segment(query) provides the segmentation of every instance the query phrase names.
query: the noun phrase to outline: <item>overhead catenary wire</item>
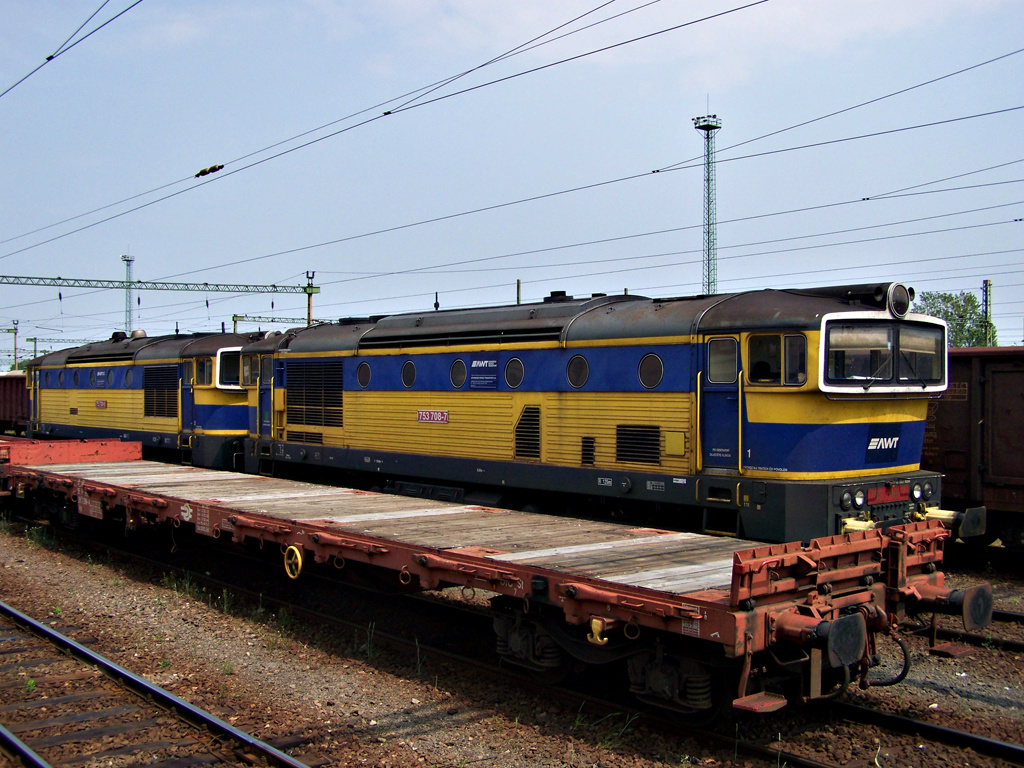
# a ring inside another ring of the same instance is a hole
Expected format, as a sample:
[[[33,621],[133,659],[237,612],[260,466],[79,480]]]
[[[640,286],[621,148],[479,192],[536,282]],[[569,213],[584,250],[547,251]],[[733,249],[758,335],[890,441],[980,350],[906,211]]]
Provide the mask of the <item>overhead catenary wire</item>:
[[[1012,219],[998,222],[930,230],[922,232],[897,234],[878,237],[773,250],[741,254],[732,254],[722,257],[723,261],[765,256],[797,251],[833,247],[940,234],[1018,223]],[[629,268],[582,273],[574,271],[572,274],[545,278],[528,282],[548,282],[563,281],[570,278],[605,276],[611,274],[636,273],[636,266],[630,266]],[[393,301],[397,299],[420,298],[434,295],[430,292],[371,299],[361,299],[344,303],[357,305],[367,303]],[[507,284],[505,282],[487,285],[456,289],[449,292],[468,292],[498,288]],[[698,264],[699,259],[688,262],[675,262],[649,268],[676,268],[690,264]],[[802,274],[826,274],[834,268],[803,269]],[[967,254],[959,258],[972,258],[978,254]],[[767,279],[772,276],[760,275],[755,279]],[[329,304],[321,304],[322,308],[337,305]],[[699,285],[699,280],[688,284]],[[931,259],[918,260],[925,263]],[[904,263],[919,263],[912,260]],[[699,253],[693,250],[688,253]]]
[[[803,121],[787,127],[774,131],[762,135],[721,149],[720,153],[754,142],[811,124],[844,113],[899,95],[904,94],[908,92],[955,76],[1001,60],[1020,53],[1024,51],[1024,49],[1020,49],[998,56],[968,67],[962,68],[950,73],[945,74],[911,86],[892,92],[888,94],[853,105],[809,120]],[[49,225],[0,241],[0,244],[10,242],[21,238],[77,219],[113,207],[165,189],[185,181],[190,181],[194,178],[190,176],[174,182],[170,182],[152,189],[123,199],[114,203],[109,204],[61,221],[54,224]],[[76,233],[88,228],[104,223],[118,217],[138,210],[151,204],[165,200],[180,193],[175,193],[175,195],[170,195],[159,199],[117,215],[94,223],[82,228],[77,229],[54,238],[49,239],[33,245],[28,248],[12,252],[0,257],[1,258],[19,253],[24,251],[53,241]],[[299,134],[288,139],[277,142],[261,150],[244,155],[242,157],[228,163],[229,164],[255,155],[302,137],[309,134],[343,121],[373,109],[373,106],[338,120],[328,123],[306,132]],[[691,160],[685,161],[658,169],[659,171],[673,170],[680,165],[691,162],[700,158],[694,158]],[[420,91],[429,89],[434,87],[438,84],[434,84],[411,92],[405,96],[414,94]],[[376,107],[384,106],[391,101],[406,97],[401,96],[381,103]],[[497,61],[512,54],[512,51],[501,56],[495,58],[490,61]],[[742,6],[737,9],[732,9],[722,13],[730,13],[747,8],[748,6]],[[455,76],[438,82],[443,83],[456,79],[462,75]],[[221,179],[238,171],[232,171],[217,178]],[[612,181],[620,181],[635,177],[631,176]],[[217,179],[209,179],[201,184],[209,183]],[[487,85],[503,81],[499,80],[482,85]],[[295,148],[296,149],[310,145],[308,143]],[[603,7],[608,4],[606,2],[597,8]],[[626,13],[638,10],[638,8],[627,11]],[[640,8],[646,7],[650,2],[639,7]],[[668,31],[676,29],[679,27],[671,27]],[[246,168],[239,170],[245,170],[253,166],[246,166]],[[696,21],[686,23],[688,24],[698,23]],[[568,59],[558,63],[562,63],[573,59]],[[566,191],[566,192],[577,191],[576,189]],[[620,14],[612,18],[616,18],[624,14]],[[655,34],[660,34],[667,30],[661,30],[663,31]],[[330,135],[332,136],[337,135],[337,132]],[[598,52],[607,49],[598,49]],[[536,70],[528,70],[527,73],[531,72]],[[606,19],[599,23],[610,20]],[[590,55],[591,51],[590,53],[580,55]],[[589,187],[582,187],[581,189],[585,189]],[[273,157],[278,157],[281,155],[276,155]],[[702,18],[700,21],[707,20]],[[619,45],[626,44],[621,42]],[[576,18],[582,18],[583,15]],[[706,17],[710,19],[715,17]],[[555,27],[556,30],[561,27]],[[552,64],[544,66],[553,66]],[[643,38],[635,38],[635,40]],[[466,70],[468,72],[474,70]],[[466,92],[462,90],[460,93]],[[322,138],[329,138],[329,136]],[[316,139],[318,141],[323,139]],[[288,150],[289,152],[294,150]]]
[[[411,97],[423,92],[427,92],[451,82],[469,73],[496,62],[587,29],[641,9],[660,1],[654,0],[624,12],[525,49],[520,46],[476,67],[386,100],[307,130],[227,161],[226,165],[231,165],[261,154],[371,111],[378,110],[393,102]],[[0,245],[27,237],[155,193],[183,183],[191,182],[197,177],[193,174],[184,177],[135,194],[44,226],[1,240]],[[595,8],[522,45],[528,45],[575,21],[609,5],[617,0],[610,0]]]
[[[681,227],[584,242],[485,257],[481,257],[442,264],[361,275],[333,281],[323,281],[320,286],[336,285],[359,280],[383,277],[391,277],[407,274],[438,274],[440,270],[450,267],[491,262],[516,256],[529,255],[597,244],[601,244],[653,235],[670,233],[701,227],[695,224]],[[896,226],[998,209],[1010,206],[1024,204],[1023,200],[982,207],[892,222],[783,238],[723,246],[722,250],[821,237],[892,226]],[[772,217],[853,204],[864,202],[867,198],[857,198],[851,200],[829,203],[820,205],[773,212],[726,220],[719,223],[726,225]],[[903,197],[912,197],[973,189],[986,185],[970,185],[960,187],[895,194],[891,194],[878,199],[888,201]],[[963,226],[920,233],[887,236],[879,239],[889,239],[912,236],[916,234],[931,234],[962,230]],[[625,261],[633,261],[652,257],[648,256],[631,256],[605,260],[589,259],[587,263],[595,263]],[[4,307],[3,309],[11,309],[51,302],[51,298]],[[795,251],[826,247],[835,244],[817,244],[786,250]],[[742,254],[721,256],[723,261],[746,257]],[[567,265],[549,262],[545,267],[552,268]],[[785,249],[749,255],[765,255],[769,253],[783,253]],[[581,276],[597,276],[610,273],[592,272]],[[1004,181],[997,184],[1022,183],[1024,180]],[[465,289],[468,290],[483,290],[494,286]],[[996,223],[999,224],[1017,223],[1011,220]],[[995,224],[983,224],[972,227],[994,226]],[[76,296],[88,295],[95,292],[90,291]],[[624,270],[609,272],[613,274]],[[869,240],[849,242],[865,242]],[[631,266],[630,272],[636,268]],[[681,266],[677,263],[671,266]],[[398,298],[410,298],[405,296]]]
[[[392,226],[312,244],[232,261],[166,276],[177,277],[246,264],[281,256],[290,255],[316,249],[403,230],[514,206],[647,177],[659,171],[641,173],[566,189],[444,215],[428,218],[405,224]],[[949,123],[981,118],[1024,109],[1024,105],[1004,109],[922,124],[891,129],[821,142],[762,152],[718,161],[727,162],[750,159],[876,137],[901,132],[932,127]],[[697,168],[702,166],[693,165],[676,167],[673,171]],[[14,254],[5,254],[1,259]],[[896,197],[892,193],[886,197]],[[867,201],[872,198],[860,198]]]
[[[718,155],[722,154],[754,142],[760,141],[786,132],[794,130],[867,106],[928,86],[1019,54],[1024,53],[1024,47],[1010,52],[946,74],[889,93],[866,101],[807,120],[718,149]],[[688,164],[701,159],[701,156],[695,156],[689,159],[661,168],[662,171],[672,170],[679,166]]]
[[[440,264],[383,272],[358,273],[355,277],[320,283],[324,285],[335,285],[346,282],[411,274],[441,274],[445,268],[450,267],[493,262],[519,256],[531,255],[594,245],[598,245],[645,237],[674,233],[700,228],[703,224],[692,224],[678,227],[549,247],[483,257],[479,257]],[[721,246],[721,251],[752,245],[818,237],[943,218],[1022,204],[1024,200],[994,205],[886,223],[769,240],[743,245],[736,244]],[[719,223],[726,225],[791,214],[842,206],[864,202],[865,197],[853,200],[741,217],[726,220]],[[928,192],[909,193],[901,196],[906,196],[972,189],[987,185],[974,185],[952,189],[932,190]],[[1023,179],[1000,183],[1024,183]],[[594,259],[588,259],[587,263],[595,263]],[[333,274],[323,270],[320,274]],[[548,262],[547,266],[559,266]],[[626,260],[634,257],[621,257]]]
[[[806,237],[810,237],[812,236],[808,236]]]
[[[95,16],[105,6],[109,0],[104,0],[103,4],[53,53],[46,57],[44,61],[13,84],[0,93],[1,99],[15,88],[23,83],[49,63],[70,50],[126,13],[141,3],[144,0],[137,0],[129,6],[73,43],[69,43]]]
[[[368,237],[388,231],[393,231],[397,228],[405,228],[411,226],[417,226],[425,223],[429,223],[459,216],[480,212],[486,210],[493,210],[498,207],[503,207],[518,204],[522,202],[528,202],[558,195],[566,194],[570,191],[575,191],[590,188],[607,183],[612,183],[623,180],[642,177],[648,175],[645,173],[613,180],[609,182],[601,182],[601,184],[583,186],[561,191],[555,194],[526,199],[519,201],[515,201],[497,206],[484,208],[452,215],[416,222],[398,227],[390,227],[385,229],[368,232],[345,238],[298,248],[250,258],[237,261],[228,262],[203,269],[179,273],[180,274],[188,274],[218,268],[237,265],[276,256],[292,254],[305,250],[333,245],[353,239]],[[852,140],[856,138],[864,138],[873,135],[883,135],[890,132],[943,124],[947,122],[952,122],[956,120],[964,120],[983,116],[967,116],[969,117],[957,118],[947,121],[940,121],[919,126],[913,126],[896,129],[889,131],[882,131],[871,134],[865,134],[861,136],[852,137],[848,137],[844,139],[836,139],[826,142],[817,142],[816,144],[804,145],[797,147],[788,147],[783,150],[778,150],[740,158],[729,159],[731,160],[748,159],[781,152],[790,152],[811,146],[816,146],[846,140]],[[886,193],[886,195],[892,195],[892,193]],[[988,59],[990,61],[999,59]],[[987,113],[984,115],[989,115],[993,113]],[[675,169],[681,170],[681,168]]]
[[[664,29],[654,33],[622,42],[501,78],[450,94],[440,96],[425,102],[408,103],[398,108],[377,114],[357,124],[346,127],[236,169],[209,179],[187,188],[85,226],[33,245],[13,253],[18,253],[71,235],[188,192],[213,181],[221,180],[236,173],[248,170],[262,164],[376,121],[386,116],[402,112],[489,86],[598,53],[672,31],[716,18],[768,2],[768,0],[756,0],[754,2],[713,15]],[[373,107],[365,108],[351,114],[249,153],[224,164],[228,166],[261,154],[337,124],[382,107],[391,103],[453,81],[478,68],[442,80],[380,103]],[[196,176],[190,175],[178,180],[161,185],[152,189],[65,219],[61,221],[0,241],[1,244],[16,240],[140,198],[186,182],[192,182]],[[480,67],[485,66],[513,55],[520,51],[514,50],[495,58]],[[653,4],[649,2],[629,11],[639,10]],[[599,23],[621,17],[624,13],[609,18]],[[609,5],[605,2],[599,8]],[[596,25],[590,25],[582,29],[590,28]],[[576,18],[581,18],[588,14],[584,14]],[[564,24],[554,29],[560,29]]]

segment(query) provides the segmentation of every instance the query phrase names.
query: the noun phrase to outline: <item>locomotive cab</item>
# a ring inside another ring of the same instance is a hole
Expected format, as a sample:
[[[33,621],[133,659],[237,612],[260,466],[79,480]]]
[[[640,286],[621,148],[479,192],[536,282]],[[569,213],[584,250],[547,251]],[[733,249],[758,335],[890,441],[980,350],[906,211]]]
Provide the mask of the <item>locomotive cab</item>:
[[[895,283],[881,286],[853,286],[786,292],[766,292],[762,311],[773,321],[754,320],[749,305],[731,306],[737,299],[729,296],[700,320],[706,330],[703,379],[697,383],[700,421],[699,472],[708,476],[701,496],[718,528],[761,539],[783,528],[791,537],[807,539],[808,531],[839,533],[934,517],[967,533],[976,531],[983,520],[976,511],[966,519],[940,510],[941,475],[919,470],[928,402],[946,389],[946,326],[942,320],[908,313],[913,290]],[[799,510],[827,508],[830,521],[826,531]],[[843,305],[829,309],[821,298],[839,298]],[[784,520],[774,510],[787,509]]]
[[[57,438],[110,438],[141,441],[145,453],[154,458],[168,457],[213,468],[233,468],[245,435],[245,392],[240,383],[240,349],[251,337],[233,334],[180,334],[150,337],[140,330],[129,335],[118,331],[108,340],[43,355],[29,363],[31,390],[31,428],[33,435]]]

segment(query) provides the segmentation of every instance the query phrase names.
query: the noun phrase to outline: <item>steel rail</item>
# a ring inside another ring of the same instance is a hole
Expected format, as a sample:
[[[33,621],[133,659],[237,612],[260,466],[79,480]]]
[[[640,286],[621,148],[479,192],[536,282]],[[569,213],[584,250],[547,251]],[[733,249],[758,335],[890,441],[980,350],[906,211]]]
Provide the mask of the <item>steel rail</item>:
[[[5,752],[15,759],[20,760],[21,764],[27,768],[53,768],[50,764],[43,760],[39,755],[4,726],[0,723],[0,751]]]
[[[1024,613],[1014,612],[999,610],[994,610],[992,618],[993,622],[1008,623],[1013,623],[1024,624]]]
[[[831,708],[837,715],[859,723],[879,726],[906,734],[914,734],[959,748],[968,748],[980,754],[1006,761],[1010,764],[1024,766],[1024,746],[1001,741],[942,726],[935,725],[908,717],[883,712],[847,702],[836,701],[831,704]]]
[[[925,636],[933,632],[936,639],[950,640],[977,647],[985,647],[993,644],[1001,650],[1012,652],[1019,652],[1024,651],[1024,641],[994,637],[989,634],[972,633],[961,630],[938,627],[933,628],[926,623],[906,630],[907,634],[915,636]],[[992,625],[999,623],[1006,624],[1024,624],[1024,614],[1000,610],[994,610],[992,616]]]
[[[272,763],[283,768],[309,768],[305,764],[270,745],[136,675],[128,670],[97,654],[71,639],[24,614],[12,607],[0,602],[0,614],[22,626],[80,660],[97,667],[107,675],[139,694],[149,698],[157,704],[175,712],[189,722],[252,749]],[[32,765],[47,766],[44,761]],[[12,734],[12,738],[28,748]],[[34,759],[40,760],[37,754]]]

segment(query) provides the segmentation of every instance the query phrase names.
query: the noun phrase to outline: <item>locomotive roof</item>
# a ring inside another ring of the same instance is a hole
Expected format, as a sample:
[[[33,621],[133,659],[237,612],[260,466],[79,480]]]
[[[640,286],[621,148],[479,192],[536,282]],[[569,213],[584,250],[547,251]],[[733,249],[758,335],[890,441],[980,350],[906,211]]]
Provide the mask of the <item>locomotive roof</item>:
[[[30,366],[68,365],[90,363],[137,361],[215,355],[218,350],[225,347],[240,347],[255,339],[255,334],[231,334],[209,333],[179,334],[150,337],[146,336],[127,336],[117,332],[110,339],[48,353],[31,361]]]
[[[223,347],[242,346],[249,353],[293,352],[302,353],[389,348],[552,341],[565,342],[625,338],[652,338],[755,329],[790,330],[818,328],[823,314],[858,309],[885,310],[892,282],[802,289],[771,289],[705,296],[657,298],[634,295],[599,295],[577,299],[558,292],[536,303],[343,319],[339,323],[289,329],[283,333],[222,334],[212,333],[178,334],[153,337],[114,334],[111,339],[45,354],[29,362],[32,367],[99,362],[135,361],[211,355]]]
[[[538,303],[400,314],[371,318],[352,319],[338,324],[296,328],[247,347],[246,352],[270,352],[284,349],[294,353],[475,344],[490,344],[550,341],[568,342],[623,338],[651,338],[758,329],[790,330],[817,328],[825,313],[859,309],[886,309],[890,283],[799,289],[768,289],[738,293],[656,299],[635,295],[602,295],[577,299],[557,293]]]

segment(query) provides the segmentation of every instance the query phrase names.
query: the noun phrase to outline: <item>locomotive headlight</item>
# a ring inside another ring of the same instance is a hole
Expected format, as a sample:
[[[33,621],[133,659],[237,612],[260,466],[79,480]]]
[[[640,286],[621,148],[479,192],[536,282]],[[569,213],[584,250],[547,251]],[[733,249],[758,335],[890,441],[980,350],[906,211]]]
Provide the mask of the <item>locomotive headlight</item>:
[[[929,481],[925,481],[923,488],[923,495],[926,500],[930,499],[934,492],[933,484]]]
[[[914,500],[920,501],[923,496],[923,488],[921,483],[915,482],[912,486],[911,492]]]
[[[910,288],[900,283],[892,283],[889,288],[887,299],[888,308],[893,315],[899,318],[903,318],[909,310],[911,303],[915,297],[915,292],[913,288]]]
[[[866,499],[866,495],[864,491],[860,489],[858,489],[853,496],[854,505],[858,508],[864,507]]]
[[[842,509],[847,511],[851,509],[853,505],[853,495],[849,490],[842,492],[841,499],[841,505]]]

